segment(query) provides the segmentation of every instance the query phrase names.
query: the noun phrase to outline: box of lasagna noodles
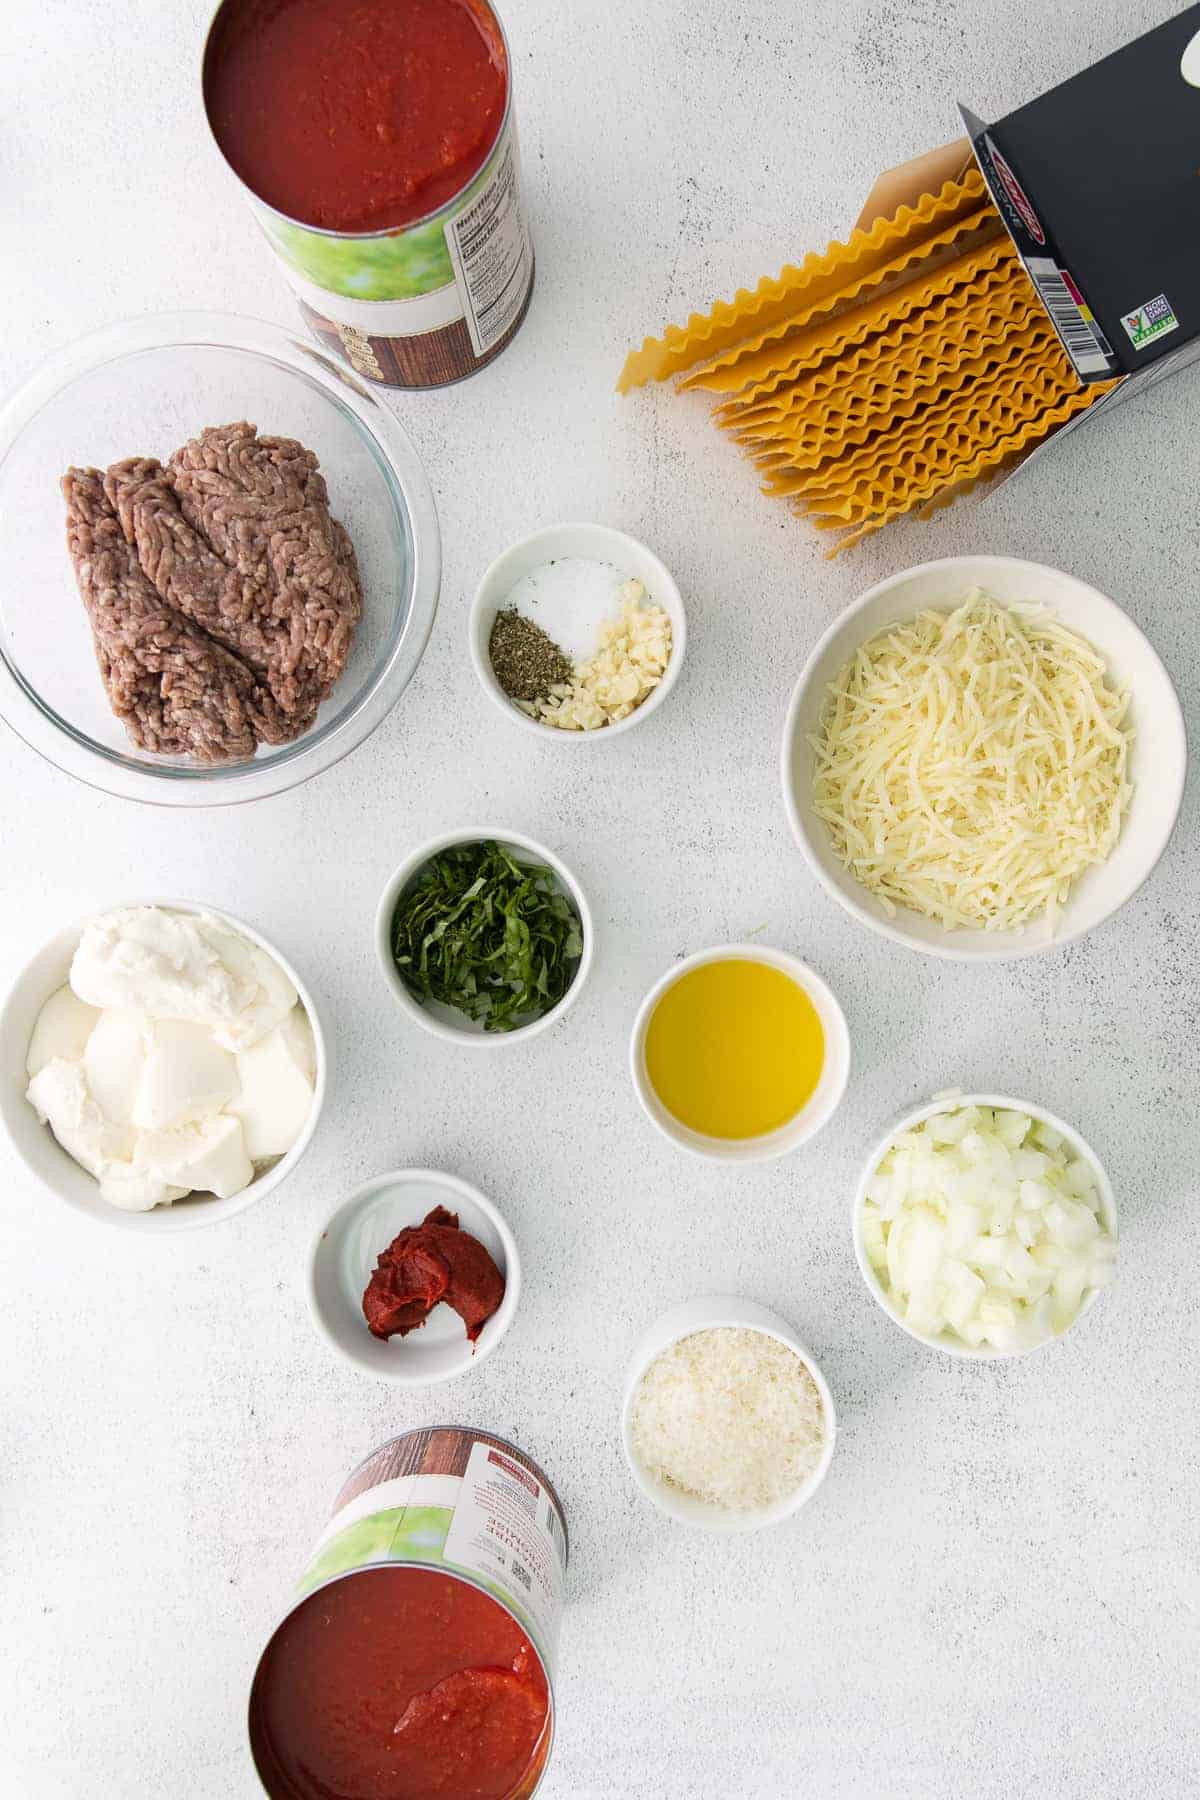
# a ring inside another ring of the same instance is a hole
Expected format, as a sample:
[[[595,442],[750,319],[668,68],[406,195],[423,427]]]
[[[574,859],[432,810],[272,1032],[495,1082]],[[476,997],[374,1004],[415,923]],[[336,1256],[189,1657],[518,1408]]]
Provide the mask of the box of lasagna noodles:
[[[862,227],[961,174],[974,157],[1023,265],[1081,382],[1117,380],[1119,384],[1030,455],[1045,454],[1063,435],[1091,424],[1110,408],[1200,357],[1200,3],[992,124],[959,105],[968,136],[880,176],[858,222]]]

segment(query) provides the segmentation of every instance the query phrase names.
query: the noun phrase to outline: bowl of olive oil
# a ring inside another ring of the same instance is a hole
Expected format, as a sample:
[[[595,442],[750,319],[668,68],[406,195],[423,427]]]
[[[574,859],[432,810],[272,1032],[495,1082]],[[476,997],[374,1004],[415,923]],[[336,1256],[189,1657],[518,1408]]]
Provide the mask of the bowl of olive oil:
[[[832,1116],[845,1092],[851,1060],[845,1015],[831,989],[809,964],[768,946],[740,944],[704,950],[674,964],[646,995],[634,1024],[630,1051],[632,1080],[643,1109],[658,1129],[681,1148],[710,1159],[741,1163],[782,1156],[812,1138]]]

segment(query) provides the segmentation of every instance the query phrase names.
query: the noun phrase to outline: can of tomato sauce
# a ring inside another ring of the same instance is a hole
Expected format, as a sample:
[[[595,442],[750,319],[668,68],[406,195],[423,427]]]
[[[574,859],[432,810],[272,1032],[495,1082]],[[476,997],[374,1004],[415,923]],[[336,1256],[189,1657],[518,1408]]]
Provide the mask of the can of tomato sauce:
[[[554,1736],[553,1676],[568,1546],[566,1519],[555,1490],[536,1463],[514,1445],[481,1430],[438,1426],[406,1433],[377,1449],[347,1480],[301,1580],[296,1599],[267,1645],[254,1676],[249,1706],[249,1741],[258,1776],[271,1800],[454,1800],[529,1800],[541,1783]]]
[[[422,389],[460,380],[486,365],[510,342],[526,313],[533,285],[534,258],[524,205],[513,114],[511,64],[504,30],[489,0],[222,0],[208,34],[203,61],[203,104],[216,144],[247,194],[259,224],[281,262],[310,330],[370,381]]]

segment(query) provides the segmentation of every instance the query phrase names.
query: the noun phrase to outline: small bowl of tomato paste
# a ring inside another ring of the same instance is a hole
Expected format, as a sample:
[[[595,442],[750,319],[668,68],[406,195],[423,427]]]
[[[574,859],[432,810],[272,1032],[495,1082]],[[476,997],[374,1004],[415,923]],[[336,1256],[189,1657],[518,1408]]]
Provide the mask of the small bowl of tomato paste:
[[[437,1170],[407,1169],[376,1176],[350,1195],[320,1230],[310,1253],[307,1288],[310,1310],[319,1333],[334,1350],[368,1374],[409,1388],[431,1385],[470,1372],[496,1348],[515,1315],[520,1291],[520,1259],[514,1235],[494,1203],[468,1182]]]
[[[256,1670],[249,1703],[249,1738],[255,1768],[273,1800],[527,1800],[541,1784],[553,1740],[552,1676],[567,1556],[566,1523],[557,1494],[537,1464],[506,1440],[466,1428],[442,1427],[411,1432],[382,1446],[347,1480],[300,1584],[300,1597],[275,1631]]]

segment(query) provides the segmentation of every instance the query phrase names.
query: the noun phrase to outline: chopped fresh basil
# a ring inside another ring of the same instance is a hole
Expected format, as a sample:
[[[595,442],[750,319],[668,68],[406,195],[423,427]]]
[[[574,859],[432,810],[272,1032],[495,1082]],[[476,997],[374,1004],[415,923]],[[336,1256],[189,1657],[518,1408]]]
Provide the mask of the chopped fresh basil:
[[[398,899],[392,919],[391,948],[397,970],[411,995],[422,1004],[435,1000],[460,1011],[489,1031],[508,1031],[550,1011],[564,997],[575,975],[584,944],[578,914],[549,867],[522,863],[494,840],[454,846],[431,859]]]

